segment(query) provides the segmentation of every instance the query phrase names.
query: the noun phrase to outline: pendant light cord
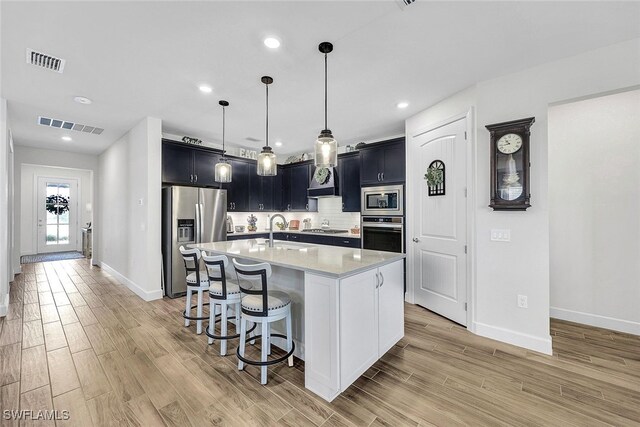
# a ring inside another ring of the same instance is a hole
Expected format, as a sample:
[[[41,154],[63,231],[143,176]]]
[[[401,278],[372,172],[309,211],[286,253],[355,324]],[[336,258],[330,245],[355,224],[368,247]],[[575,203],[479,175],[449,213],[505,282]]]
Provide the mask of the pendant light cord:
[[[324,56],[325,62],[325,123],[324,128],[326,131],[327,127],[327,55],[325,52]]]
[[[225,125],[226,121],[225,114],[225,108],[223,105],[223,151],[222,155],[223,159],[225,155]]]
[[[268,100],[269,96],[268,91],[268,84],[265,84],[266,90],[266,145],[268,148],[269,144],[269,120],[268,122],[269,114],[269,104]]]

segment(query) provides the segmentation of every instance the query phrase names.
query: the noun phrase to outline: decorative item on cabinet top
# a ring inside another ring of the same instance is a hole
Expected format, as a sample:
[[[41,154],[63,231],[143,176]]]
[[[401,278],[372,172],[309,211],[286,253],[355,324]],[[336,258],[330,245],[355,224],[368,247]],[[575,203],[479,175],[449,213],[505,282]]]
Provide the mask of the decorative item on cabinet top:
[[[186,143],[187,144],[198,145],[202,145],[203,143],[203,141],[197,138],[185,136],[182,137],[182,142]]]

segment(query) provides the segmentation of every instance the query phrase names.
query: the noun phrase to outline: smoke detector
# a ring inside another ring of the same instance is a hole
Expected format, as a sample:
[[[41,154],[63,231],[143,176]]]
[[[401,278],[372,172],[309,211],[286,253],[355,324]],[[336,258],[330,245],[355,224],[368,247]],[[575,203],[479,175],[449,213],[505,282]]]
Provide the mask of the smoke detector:
[[[58,119],[54,119],[40,116],[38,118],[38,124],[41,125],[61,129],[72,130],[92,134],[99,135],[105,130],[102,128],[96,127],[72,122]]]
[[[45,69],[59,73],[63,72],[66,61],[63,59],[27,48],[26,51],[26,62],[37,67]]]

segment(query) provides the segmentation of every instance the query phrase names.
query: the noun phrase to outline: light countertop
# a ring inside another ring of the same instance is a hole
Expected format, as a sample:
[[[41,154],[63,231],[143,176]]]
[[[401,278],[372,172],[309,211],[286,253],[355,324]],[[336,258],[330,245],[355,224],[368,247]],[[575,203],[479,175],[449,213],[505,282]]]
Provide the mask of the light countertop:
[[[375,268],[405,258],[405,254],[325,245],[301,243],[275,240],[276,247],[270,249],[263,238],[229,241],[187,245],[190,247],[204,250],[209,253],[224,254],[228,256],[260,262],[267,262],[273,265],[299,270],[336,278],[345,277]]]
[[[284,230],[274,229],[274,233],[283,233],[298,234],[311,235],[330,236],[350,238],[361,238],[361,234],[354,234],[350,232],[340,233],[316,233],[308,232],[301,230]],[[260,229],[253,232],[246,231],[242,232],[227,233],[227,236],[241,236],[261,234],[268,234],[270,230]]]

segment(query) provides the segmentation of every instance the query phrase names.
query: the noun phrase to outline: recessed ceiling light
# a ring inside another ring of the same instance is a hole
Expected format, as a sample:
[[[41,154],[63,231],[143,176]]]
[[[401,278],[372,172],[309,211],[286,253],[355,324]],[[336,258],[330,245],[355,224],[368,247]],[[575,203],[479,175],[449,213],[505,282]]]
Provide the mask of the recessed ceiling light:
[[[88,98],[81,96],[77,96],[73,98],[75,102],[87,105],[92,103],[92,100]]]
[[[64,141],[70,142],[71,140],[72,142],[72,138],[68,136],[63,136],[61,139]]]
[[[278,141],[276,143],[275,141],[275,146],[280,147],[283,145],[282,142]]]
[[[397,108],[402,109],[406,108],[410,105],[409,104],[408,102],[400,102],[397,104]]]
[[[280,45],[280,41],[277,39],[273,37],[268,37],[264,39],[264,42],[265,46],[271,49],[275,49],[279,47]]]
[[[211,86],[205,85],[204,84],[199,86],[199,90],[204,93],[211,93],[213,89],[212,88]]]

